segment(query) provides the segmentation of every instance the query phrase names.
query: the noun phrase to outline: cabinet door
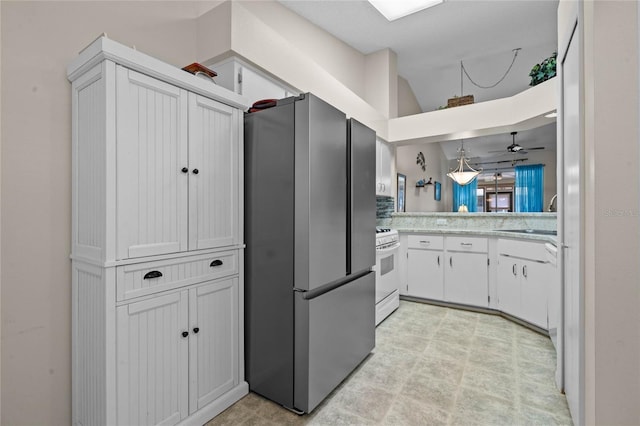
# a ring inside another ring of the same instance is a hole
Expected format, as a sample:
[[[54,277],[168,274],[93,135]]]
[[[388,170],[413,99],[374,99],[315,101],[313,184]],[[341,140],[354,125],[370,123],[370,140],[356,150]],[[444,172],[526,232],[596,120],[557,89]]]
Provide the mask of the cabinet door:
[[[408,282],[407,295],[418,297],[444,301],[443,271],[442,264],[444,262],[443,251],[408,249]]]
[[[488,274],[487,255],[483,253],[471,253],[449,252],[447,262],[445,276],[445,300],[451,302],[471,305],[483,307],[488,307]]]
[[[117,307],[117,423],[121,425],[151,425],[160,424],[173,425],[188,415],[188,337],[181,335],[188,330],[188,294],[184,291],[177,292],[122,306]]]
[[[391,146],[385,142],[377,138],[376,143],[377,148],[376,171],[376,194],[391,196],[392,194],[392,187],[391,168],[393,159],[393,155]]]
[[[519,317],[520,317],[521,296],[520,283],[520,274],[521,270],[520,265],[515,259],[505,256],[499,256],[497,270],[497,287],[498,307],[500,311]]]
[[[235,242],[238,230],[238,190],[239,182],[238,169],[239,115],[238,110],[195,94],[189,94],[189,249],[193,250],[231,245]]]
[[[547,297],[549,276],[548,275],[548,264],[532,261],[522,261],[522,265],[520,270],[521,276],[521,318],[544,329],[548,329],[547,316]]]
[[[214,282],[196,288],[189,291],[189,303],[190,307],[189,316],[190,327],[189,352],[189,411],[193,413],[216,399],[238,384],[238,335],[239,331],[238,318],[238,278],[233,278],[224,281]]]
[[[117,66],[117,138],[115,154],[117,168],[116,196],[117,234],[118,259],[155,255],[187,250],[187,175],[180,170],[187,165],[187,92],[176,87],[128,69]],[[114,153],[107,152],[108,157]]]

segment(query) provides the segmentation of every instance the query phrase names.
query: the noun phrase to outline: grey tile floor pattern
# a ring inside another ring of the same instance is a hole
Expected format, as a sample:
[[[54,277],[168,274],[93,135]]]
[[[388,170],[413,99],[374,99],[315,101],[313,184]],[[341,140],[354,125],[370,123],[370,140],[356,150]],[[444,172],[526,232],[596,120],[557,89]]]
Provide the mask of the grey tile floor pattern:
[[[230,425],[463,425],[572,425],[565,396],[556,389],[554,381],[555,351],[549,338],[498,316],[405,301],[401,301],[400,308],[376,328],[376,349],[312,414],[299,416],[252,392],[205,425],[207,426]]]

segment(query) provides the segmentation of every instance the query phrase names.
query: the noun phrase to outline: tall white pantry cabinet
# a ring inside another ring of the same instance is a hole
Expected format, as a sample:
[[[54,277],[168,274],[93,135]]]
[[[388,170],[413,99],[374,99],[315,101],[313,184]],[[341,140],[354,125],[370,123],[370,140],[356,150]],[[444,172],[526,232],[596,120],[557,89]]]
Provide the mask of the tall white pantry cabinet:
[[[67,69],[72,86],[73,180],[72,197],[72,317],[73,425],[203,424],[249,392],[244,378],[243,307],[242,163],[243,112],[248,106],[246,99],[214,84],[102,36],[82,51]]]

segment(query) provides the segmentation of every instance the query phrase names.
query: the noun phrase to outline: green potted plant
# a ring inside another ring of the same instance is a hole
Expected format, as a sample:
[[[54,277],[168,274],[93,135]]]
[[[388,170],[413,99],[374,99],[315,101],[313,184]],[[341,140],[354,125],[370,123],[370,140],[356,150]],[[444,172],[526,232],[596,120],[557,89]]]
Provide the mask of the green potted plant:
[[[546,59],[540,63],[533,66],[529,75],[531,78],[530,86],[534,86],[551,78],[556,76],[556,64],[557,52],[554,52],[552,56]]]

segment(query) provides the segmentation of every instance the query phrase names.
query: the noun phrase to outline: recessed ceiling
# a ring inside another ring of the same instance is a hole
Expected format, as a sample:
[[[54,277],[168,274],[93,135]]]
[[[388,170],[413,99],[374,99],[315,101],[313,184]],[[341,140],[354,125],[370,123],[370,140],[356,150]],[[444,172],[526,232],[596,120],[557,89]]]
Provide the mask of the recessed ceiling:
[[[529,72],[532,66],[550,56],[557,48],[557,12],[558,0],[447,0],[442,4],[389,22],[366,0],[278,0],[285,6],[364,54],[388,48],[396,52],[398,74],[407,80],[423,112],[435,110],[454,95],[473,94],[476,102],[506,97],[521,92],[529,87]],[[493,88],[485,89],[474,86],[466,76],[461,78],[460,60],[478,85],[487,86],[497,83],[512,62],[515,48],[520,48],[512,68],[503,81]],[[511,141],[498,141],[499,138],[489,138],[497,144],[491,147],[488,138],[486,151],[495,150]],[[446,156],[451,159],[447,143],[442,143]],[[552,142],[555,148],[555,135]]]

